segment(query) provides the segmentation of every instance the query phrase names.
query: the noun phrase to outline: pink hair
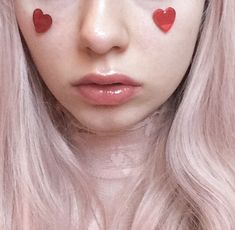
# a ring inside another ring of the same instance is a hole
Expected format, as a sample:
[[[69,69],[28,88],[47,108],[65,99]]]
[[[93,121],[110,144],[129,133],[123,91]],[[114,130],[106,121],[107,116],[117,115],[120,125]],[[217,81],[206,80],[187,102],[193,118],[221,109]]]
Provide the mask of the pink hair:
[[[230,230],[235,229],[235,153],[235,26],[235,0],[212,1],[206,2],[205,9],[192,62],[181,84],[161,109],[160,122],[156,126],[159,130],[159,135],[156,141],[156,149],[149,159],[146,171],[140,174],[137,181],[132,181],[128,196],[123,201],[113,223],[112,230],[117,230],[126,206],[131,202],[132,194],[140,189],[145,189],[132,223],[131,230],[177,230]],[[67,125],[68,117],[73,120],[71,114],[65,111],[60,113],[56,108],[58,104],[42,81],[32,61],[28,50],[19,31],[14,11],[14,0],[1,0],[0,5],[0,163],[0,229],[32,229],[36,230],[57,229],[86,229],[88,217],[95,214],[94,208],[96,204],[102,214],[102,209],[98,200],[91,188],[89,181],[73,151],[73,146],[70,138],[75,122]],[[106,229],[104,218],[100,222],[101,229]]]

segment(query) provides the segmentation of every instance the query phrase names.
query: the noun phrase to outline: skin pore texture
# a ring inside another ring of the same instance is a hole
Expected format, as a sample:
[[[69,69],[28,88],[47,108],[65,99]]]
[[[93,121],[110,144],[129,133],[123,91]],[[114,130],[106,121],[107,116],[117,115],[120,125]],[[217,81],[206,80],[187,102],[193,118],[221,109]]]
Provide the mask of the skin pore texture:
[[[78,156],[94,182],[94,186],[105,208],[107,215],[107,223],[109,224],[114,215],[115,205],[118,201],[118,196],[123,190],[129,178],[137,175],[147,158],[149,152],[153,150],[153,144],[157,134],[154,128],[160,107],[174,92],[182,80],[190,64],[198,35],[205,0],[164,0],[38,0],[15,0],[15,7],[18,24],[40,75],[48,88],[60,103],[83,125],[89,129],[90,133],[77,133],[84,140],[73,138],[82,149]],[[126,74],[142,84],[142,89],[135,97],[123,104],[115,106],[95,106],[84,101],[76,92],[71,84],[76,80],[80,79],[86,74],[91,72],[105,74],[116,72]],[[172,6],[176,11],[176,20],[169,32],[164,33],[156,26],[152,19],[152,12],[157,9],[165,9]],[[35,32],[32,19],[33,11],[38,7],[46,14],[52,15],[53,23],[52,27],[45,33],[39,34]],[[128,230],[128,216],[127,223],[123,223]],[[130,211],[130,215],[134,212]],[[94,225],[91,229],[95,229]]]

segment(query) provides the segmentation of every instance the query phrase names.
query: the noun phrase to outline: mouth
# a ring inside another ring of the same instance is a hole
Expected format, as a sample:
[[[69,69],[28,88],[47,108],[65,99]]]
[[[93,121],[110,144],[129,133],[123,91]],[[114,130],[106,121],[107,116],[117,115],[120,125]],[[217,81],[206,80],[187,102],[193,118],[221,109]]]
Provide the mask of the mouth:
[[[76,81],[71,85],[78,86],[76,85],[93,84],[105,85],[114,84],[119,84],[137,86],[141,86],[142,84],[136,81],[132,78],[126,75],[122,74],[116,74],[108,75],[92,74],[92,73],[86,75],[77,81]]]
[[[134,97],[142,88],[140,83],[135,81],[129,77],[125,75],[115,74],[111,76],[103,76],[91,74],[92,75],[87,75],[78,81],[74,83],[75,88],[77,93],[82,97],[85,102],[95,105],[119,105],[125,103]]]
[[[121,85],[125,85],[122,83],[118,83],[104,84],[91,83],[88,85],[92,85],[103,86],[112,86]],[[83,85],[87,85],[89,84],[85,84]]]

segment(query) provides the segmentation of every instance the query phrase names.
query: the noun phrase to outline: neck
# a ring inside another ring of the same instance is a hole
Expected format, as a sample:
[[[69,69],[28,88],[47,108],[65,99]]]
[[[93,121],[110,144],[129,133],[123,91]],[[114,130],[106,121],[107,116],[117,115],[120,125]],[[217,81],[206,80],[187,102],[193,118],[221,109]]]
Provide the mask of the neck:
[[[93,176],[101,178],[122,178],[136,174],[144,165],[148,158],[150,152],[154,150],[154,145],[157,135],[156,124],[159,112],[156,111],[131,128],[114,135],[99,135],[94,133],[82,132],[77,133],[75,137],[76,144],[80,150],[78,154],[79,160],[86,171],[88,173]]]

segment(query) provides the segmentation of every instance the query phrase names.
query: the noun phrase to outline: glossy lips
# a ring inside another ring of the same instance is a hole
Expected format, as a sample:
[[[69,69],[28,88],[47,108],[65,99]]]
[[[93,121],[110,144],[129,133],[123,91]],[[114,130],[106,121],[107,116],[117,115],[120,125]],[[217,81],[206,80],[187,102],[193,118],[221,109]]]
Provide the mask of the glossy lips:
[[[87,75],[77,82],[72,85],[77,87],[74,89],[82,96],[85,101],[91,104],[98,105],[116,105],[124,103],[131,99],[135,95],[139,92],[141,84],[137,82],[126,76],[119,74],[114,74],[110,76],[103,76],[94,74]]]
[[[76,81],[72,84],[74,86],[83,84],[93,84],[106,85],[110,84],[119,83],[127,85],[137,86],[141,86],[141,83],[135,81],[131,78],[123,74],[117,74],[119,73],[107,75],[94,74],[92,73],[86,75],[82,78],[80,80]]]
[[[86,101],[92,104],[97,105],[116,105],[121,104],[127,102],[137,91],[137,87],[139,90],[139,87],[130,86],[126,85],[104,85],[91,84],[87,85],[83,85],[77,87],[80,93]]]
[[[52,24],[52,20],[51,16],[47,14],[43,14],[42,10],[40,9],[35,9],[33,15],[33,20],[36,32],[38,33],[42,33],[47,31],[51,26]]]
[[[176,16],[176,11],[171,7],[170,7],[165,10],[159,9],[157,9],[153,14],[153,19],[155,23],[162,31],[167,32],[168,32],[174,23]]]

